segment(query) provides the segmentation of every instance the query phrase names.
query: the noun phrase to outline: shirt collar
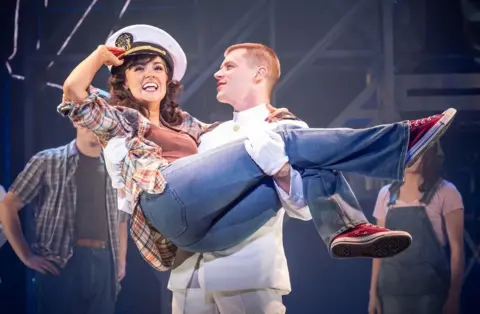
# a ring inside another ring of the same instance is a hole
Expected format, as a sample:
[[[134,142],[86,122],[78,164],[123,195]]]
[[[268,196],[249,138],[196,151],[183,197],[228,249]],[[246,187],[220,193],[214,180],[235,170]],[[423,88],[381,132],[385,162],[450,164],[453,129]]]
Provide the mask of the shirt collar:
[[[234,112],[233,115],[233,120],[234,122],[239,124],[244,125],[252,123],[256,123],[263,120],[268,117],[269,113],[270,113],[265,103],[263,103],[249,109],[239,112]]]
[[[67,146],[67,157],[79,157],[80,153],[81,154],[76,144],[76,139],[72,140]],[[103,150],[103,148],[100,156],[103,163],[104,160]]]
[[[69,157],[74,156],[78,156],[78,149],[76,145],[76,139],[75,139],[69,143],[67,147],[67,156]]]

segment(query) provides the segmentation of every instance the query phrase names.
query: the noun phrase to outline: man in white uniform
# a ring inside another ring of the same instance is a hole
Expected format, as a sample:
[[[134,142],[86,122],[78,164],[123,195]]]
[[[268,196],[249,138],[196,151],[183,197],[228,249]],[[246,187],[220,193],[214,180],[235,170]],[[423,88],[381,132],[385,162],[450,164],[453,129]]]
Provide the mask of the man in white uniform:
[[[370,248],[382,238],[392,241],[397,236],[396,232],[369,224],[348,184],[340,172],[305,169],[301,175],[289,165],[282,169],[285,178],[274,182],[284,207],[268,222],[246,241],[225,251],[197,254],[179,251],[172,270],[168,287],[173,293],[172,310],[174,314],[272,314],[285,313],[281,295],[287,295],[291,289],[287,263],[283,247],[282,230],[283,217],[285,212],[292,217],[309,221],[311,217],[304,196],[303,189],[309,192],[309,204],[316,207],[319,214],[317,229],[331,252],[338,257],[354,257],[342,248],[353,247],[357,248],[356,252],[371,257]],[[265,134],[283,124],[293,127],[307,127],[306,123],[296,120],[266,121],[272,108],[269,104],[271,93],[280,76],[280,63],[273,49],[260,44],[238,44],[228,48],[225,53],[225,59],[215,77],[217,81],[217,101],[232,105],[234,110],[233,119],[222,124],[202,136],[199,151],[205,151],[241,138],[250,138],[248,134],[255,133],[267,149],[265,154],[258,155],[255,161],[262,168],[282,156],[268,153],[280,150],[268,147],[275,144],[274,135],[263,139],[259,134]],[[395,251],[387,254],[394,255]]]
[[[310,220],[311,216],[304,202],[302,180],[298,172],[290,168],[291,178],[290,191],[285,191],[276,184],[277,189],[284,207],[260,229],[243,243],[225,251],[200,254],[194,254],[186,252],[178,252],[176,262],[172,270],[168,287],[173,293],[172,310],[174,314],[203,314],[226,313],[230,314],[251,313],[286,313],[282,301],[282,295],[288,294],[291,289],[286,257],[284,251],[282,233],[284,214],[303,220]],[[296,120],[282,120],[271,124],[264,120],[271,114],[266,103],[254,105],[250,108],[234,113],[233,120],[223,123],[214,130],[202,136],[199,152],[217,147],[240,138],[245,138],[248,133],[266,128],[273,129],[280,124],[288,124],[300,127],[307,127],[306,123]]]
[[[310,220],[314,214],[316,228],[332,255],[339,257],[385,257],[394,255],[406,248],[409,244],[398,245],[398,238],[409,238],[408,234],[369,225],[353,193],[340,172],[309,169],[303,169],[301,174],[284,161],[285,157],[284,143],[278,134],[270,131],[277,127],[307,128],[306,124],[290,114],[291,121],[283,117],[273,123],[267,123],[273,108],[269,105],[271,93],[280,76],[280,64],[275,52],[262,44],[241,44],[227,48],[225,59],[215,77],[217,81],[217,100],[232,105],[235,111],[233,120],[223,123],[201,137],[200,151],[208,150],[240,138],[248,138],[245,148],[255,162],[264,172],[281,161],[283,166],[273,179],[267,177],[262,184],[275,184],[283,206],[279,213],[243,243],[224,251],[199,254],[178,251],[168,287],[174,294],[172,308],[174,313],[196,314],[211,313],[234,314],[238,313],[253,314],[267,314],[286,313],[282,301],[282,296],[291,292],[287,264],[282,242],[282,231],[283,215],[285,210],[289,216],[303,220]],[[123,138],[110,141],[105,150],[105,154],[110,175],[121,182],[121,159],[127,154]],[[126,206],[119,206],[124,210],[130,207],[127,201]],[[310,208],[305,207],[307,200]]]
[[[311,216],[304,200],[302,179],[299,173],[289,166],[285,171],[285,181],[273,181],[284,207],[260,229],[243,243],[224,251],[200,254],[179,251],[172,270],[168,287],[173,293],[172,314],[207,314],[222,313],[235,314],[286,313],[281,296],[289,293],[291,289],[286,257],[283,246],[283,222],[285,213],[293,218],[310,221]],[[246,138],[250,133],[261,132],[266,129],[272,130],[282,124],[287,124],[293,127],[308,127],[305,123],[296,119],[283,119],[276,122],[266,121],[272,110],[267,97],[265,103],[254,102],[244,107],[234,107],[233,119],[224,123],[201,137],[200,152],[215,148],[241,138]]]

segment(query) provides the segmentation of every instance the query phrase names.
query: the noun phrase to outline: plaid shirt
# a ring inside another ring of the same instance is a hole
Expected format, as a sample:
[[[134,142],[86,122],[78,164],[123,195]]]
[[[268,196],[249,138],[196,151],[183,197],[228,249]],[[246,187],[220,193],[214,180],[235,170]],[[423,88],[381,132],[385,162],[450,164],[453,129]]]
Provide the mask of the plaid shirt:
[[[32,157],[24,169],[17,177],[9,189],[13,193],[25,204],[33,202],[35,217],[35,230],[32,248],[36,253],[55,261],[63,268],[73,254],[73,241],[75,221],[75,208],[77,187],[74,177],[78,162],[78,151],[74,140],[68,144],[60,147],[41,151]],[[119,243],[118,230],[119,216],[116,191],[112,188],[110,179],[107,175],[106,198],[109,235],[115,267],[118,263]]]
[[[168,270],[172,265],[176,255],[177,247],[154,228],[146,219],[139,206],[139,198],[142,191],[154,194],[163,193],[166,182],[159,169],[169,163],[162,156],[162,148],[146,139],[145,135],[152,126],[149,120],[142,115],[136,110],[129,108],[109,105],[104,99],[100,97],[97,89],[89,87],[89,95],[83,102],[79,103],[64,99],[57,109],[59,113],[70,118],[76,124],[91,130],[97,135],[104,147],[111,138],[124,135],[127,139],[126,145],[129,152],[123,163],[122,174],[125,181],[126,192],[132,195],[134,209],[132,214],[131,231],[132,237],[144,259],[156,269],[162,271]],[[177,127],[165,126],[175,130],[187,133],[198,143],[201,135],[217,125],[208,125],[199,121],[187,113],[183,111],[183,123]]]

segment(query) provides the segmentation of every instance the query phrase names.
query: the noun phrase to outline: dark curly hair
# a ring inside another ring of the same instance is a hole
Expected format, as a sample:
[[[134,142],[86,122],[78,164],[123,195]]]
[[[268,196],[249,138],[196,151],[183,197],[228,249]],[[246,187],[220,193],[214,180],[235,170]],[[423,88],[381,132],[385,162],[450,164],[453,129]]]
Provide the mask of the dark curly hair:
[[[113,68],[112,75],[108,80],[109,90],[111,96],[108,101],[112,106],[122,106],[132,108],[137,110],[143,115],[148,118],[150,115],[148,108],[145,104],[138,102],[133,96],[130,90],[124,87],[125,79],[125,70],[139,64],[145,64],[154,59],[157,55],[135,55],[126,57],[122,66]],[[178,96],[183,87],[181,83],[172,79],[172,71],[168,68],[168,81],[166,89],[166,94],[160,105],[160,115],[163,120],[170,125],[175,126],[181,124],[183,121],[183,116],[177,101]]]

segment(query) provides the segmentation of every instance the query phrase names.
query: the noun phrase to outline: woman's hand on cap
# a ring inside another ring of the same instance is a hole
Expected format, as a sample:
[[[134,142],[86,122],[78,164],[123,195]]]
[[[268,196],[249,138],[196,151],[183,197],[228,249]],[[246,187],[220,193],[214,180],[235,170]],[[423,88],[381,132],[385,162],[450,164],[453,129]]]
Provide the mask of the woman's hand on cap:
[[[119,66],[123,64],[123,59],[119,59],[117,56],[123,53],[124,49],[120,48],[107,46],[103,45],[100,45],[96,50],[96,54],[103,64],[107,66]]]

